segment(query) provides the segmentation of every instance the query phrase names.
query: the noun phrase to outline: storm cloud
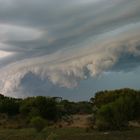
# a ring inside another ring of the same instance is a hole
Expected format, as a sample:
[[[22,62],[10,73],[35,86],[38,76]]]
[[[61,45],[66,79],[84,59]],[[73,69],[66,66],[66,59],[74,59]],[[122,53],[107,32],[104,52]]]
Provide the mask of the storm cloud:
[[[64,0],[29,0],[31,1],[23,0],[6,0],[4,1],[0,0],[0,78],[0,87],[1,93],[6,94],[12,93],[16,90],[21,90],[25,92],[23,81],[32,73],[35,77],[37,76],[36,80],[41,80],[48,85],[52,86],[53,84],[62,87],[72,88],[77,87],[80,81],[87,79],[90,77],[97,77],[106,73],[132,72],[140,67],[140,62],[140,1],[138,0],[74,0],[70,1]],[[43,84],[43,91],[45,88],[45,84]]]

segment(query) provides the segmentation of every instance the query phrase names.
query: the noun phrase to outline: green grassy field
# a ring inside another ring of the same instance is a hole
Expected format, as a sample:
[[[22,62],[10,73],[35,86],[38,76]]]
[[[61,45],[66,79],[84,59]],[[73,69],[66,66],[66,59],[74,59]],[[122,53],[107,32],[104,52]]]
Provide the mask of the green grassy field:
[[[113,132],[109,132],[107,133],[94,131],[86,132],[87,131],[83,128],[59,128],[53,129],[55,128],[48,128],[50,129],[46,129],[39,133],[38,133],[33,129],[1,129],[0,132],[0,140],[47,140],[47,136],[51,133],[53,133],[58,136],[57,137],[55,140],[140,140],[140,128],[136,128],[134,129],[121,132],[117,131]],[[52,138],[51,140],[53,140]]]

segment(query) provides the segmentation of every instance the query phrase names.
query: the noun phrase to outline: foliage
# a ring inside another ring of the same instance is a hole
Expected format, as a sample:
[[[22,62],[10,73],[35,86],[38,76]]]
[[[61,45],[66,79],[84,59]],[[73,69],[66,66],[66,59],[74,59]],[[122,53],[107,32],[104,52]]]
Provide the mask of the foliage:
[[[129,96],[133,95],[134,96],[139,96],[140,92],[140,91],[132,90],[134,89],[125,88],[124,89],[114,90],[107,91],[109,90],[101,91],[96,93],[94,98],[91,98],[90,100],[92,103],[93,104],[97,106],[97,107],[101,107],[101,106],[112,102],[119,98],[120,96],[124,96],[129,95],[127,96],[131,95]]]
[[[34,97],[30,97],[23,99],[17,99],[8,97],[4,97],[6,96],[0,94],[0,114],[2,114],[6,115],[8,119],[11,118],[25,118],[27,122],[22,124],[28,125],[28,124],[32,119],[40,117],[41,118],[48,121],[49,123],[53,123],[62,119],[64,120],[64,119],[69,121],[70,116],[74,114],[89,114],[94,113],[92,121],[96,125],[98,129],[109,130],[119,129],[120,130],[128,126],[128,122],[133,120],[137,120],[136,121],[140,119],[140,91],[125,88],[125,89],[107,91],[101,91],[96,93],[94,97],[90,99],[90,102],[87,101],[75,102],[70,101],[66,100],[62,100],[62,98],[56,97],[52,97],[54,98],[40,96]],[[3,121],[2,124],[4,124]]]
[[[21,106],[20,105],[20,110],[21,114],[25,115],[23,116],[29,116],[27,117],[31,118],[35,116],[39,116],[46,119],[54,121],[58,119],[58,110],[56,101],[51,98],[41,97],[43,96],[37,96],[39,97],[34,97],[25,99],[23,100]]]
[[[61,111],[62,115],[66,115],[79,114],[91,114],[92,112],[92,104],[91,103],[87,101],[75,102],[71,102],[67,100],[62,100],[62,102],[60,102],[61,107]]]
[[[0,113],[5,113],[10,116],[17,115],[19,112],[19,107],[20,101],[19,100],[7,97],[3,97],[5,96],[1,97],[0,98]]]
[[[46,124],[44,119],[40,117],[36,117],[32,118],[30,123],[32,127],[34,127],[37,131],[38,132],[39,132],[45,128]]]
[[[96,94],[94,101],[94,105],[98,105],[98,109],[96,113],[95,112],[96,120],[96,125],[99,130],[119,130],[123,129],[128,126],[129,121],[139,119],[140,117],[140,93],[132,90],[126,89],[122,90],[117,90],[109,92],[110,91],[106,91],[106,93],[102,92]],[[119,93],[120,91],[120,95]]]

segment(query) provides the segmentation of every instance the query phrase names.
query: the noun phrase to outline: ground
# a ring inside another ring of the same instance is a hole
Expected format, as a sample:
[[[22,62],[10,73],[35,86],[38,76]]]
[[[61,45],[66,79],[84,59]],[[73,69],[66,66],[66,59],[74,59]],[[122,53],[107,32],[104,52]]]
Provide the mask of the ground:
[[[71,117],[73,118],[73,120],[72,122],[68,122],[66,123],[62,122],[58,124],[54,127],[49,127],[45,128],[42,132],[37,133],[35,130],[35,129],[28,128],[24,129],[6,129],[8,128],[2,129],[1,127],[0,132],[0,140],[140,140],[140,127],[130,128],[129,130],[121,131],[103,132],[99,132],[88,128],[89,123],[88,119],[89,120],[90,115],[75,115]],[[54,135],[55,137],[55,139],[48,139],[48,135],[49,137],[50,135]],[[61,128],[60,126],[61,124]]]
[[[81,128],[85,128],[89,127],[89,122],[90,124],[89,120],[91,116],[92,115],[87,115],[81,114],[83,115],[77,114],[79,115],[73,115],[66,121],[62,121],[56,124],[57,127],[61,126],[62,127],[70,127]]]
[[[0,140],[47,140],[47,138],[50,133],[54,133],[57,136],[55,140],[139,140],[140,138],[140,129],[138,128],[133,129],[121,132],[117,131],[113,132],[100,132],[94,131],[86,132],[86,129],[84,128],[48,128],[50,129],[46,129],[39,133],[35,133],[37,132],[33,129],[8,129],[0,130]]]

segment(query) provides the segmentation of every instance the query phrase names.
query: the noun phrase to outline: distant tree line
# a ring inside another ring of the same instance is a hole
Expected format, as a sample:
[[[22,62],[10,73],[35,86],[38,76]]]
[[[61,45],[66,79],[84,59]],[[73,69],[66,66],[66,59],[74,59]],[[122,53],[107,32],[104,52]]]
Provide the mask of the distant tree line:
[[[69,116],[76,114],[93,114],[93,118],[91,118],[93,124],[96,129],[101,130],[120,130],[124,129],[128,127],[130,121],[140,121],[140,91],[124,88],[126,89],[115,90],[107,91],[109,90],[97,92],[94,97],[89,100],[91,101],[71,102],[73,101],[64,100],[60,97],[43,97],[45,96],[30,97],[23,99],[19,99],[15,98],[7,97],[1,94],[0,95],[0,118],[1,120],[1,116],[7,116],[7,118],[20,118],[20,120],[24,120],[27,126],[31,123],[34,127],[38,129],[38,131],[42,129],[46,122],[55,122],[60,121],[60,120],[69,118]],[[1,126],[1,121],[0,124]]]
[[[23,99],[19,99],[8,97],[5,96],[0,94],[0,116],[4,114],[7,115],[8,118],[12,118],[18,116],[23,119],[26,120],[27,124],[30,124],[30,122],[35,122],[37,125],[36,121],[38,120],[41,124],[41,119],[45,120],[49,122],[55,122],[60,120],[64,117],[69,116],[75,114],[91,114],[92,112],[92,105],[91,103],[87,101],[79,102],[71,102],[67,100],[63,100],[62,98],[58,97],[43,97],[45,96],[30,97]]]

